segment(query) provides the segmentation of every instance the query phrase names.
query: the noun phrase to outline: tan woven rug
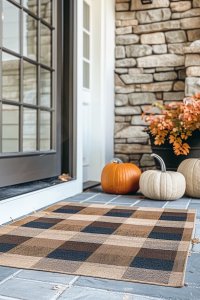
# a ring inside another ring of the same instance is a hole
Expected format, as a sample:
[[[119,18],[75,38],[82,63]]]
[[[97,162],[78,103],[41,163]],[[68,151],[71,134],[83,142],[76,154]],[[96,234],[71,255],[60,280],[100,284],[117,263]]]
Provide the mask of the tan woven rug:
[[[95,204],[78,204],[61,202],[43,211],[34,214],[0,229],[0,265],[21,268],[49,271],[77,275],[81,275],[135,282],[148,283],[160,285],[179,287],[183,286],[186,263],[195,220],[195,212],[191,210],[181,210],[146,208],[125,208]]]

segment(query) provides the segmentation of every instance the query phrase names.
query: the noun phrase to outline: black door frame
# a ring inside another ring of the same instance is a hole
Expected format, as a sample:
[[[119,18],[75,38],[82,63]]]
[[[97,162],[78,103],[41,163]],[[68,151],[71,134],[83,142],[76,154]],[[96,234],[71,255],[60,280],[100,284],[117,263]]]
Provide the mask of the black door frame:
[[[57,176],[62,172],[69,173],[72,177],[76,178],[75,169],[75,157],[74,153],[75,149],[74,128],[75,115],[74,98],[74,83],[75,41],[76,1],[70,0],[69,1],[63,0],[59,1],[55,0],[57,4],[56,15],[57,32],[55,40],[57,44],[57,49],[53,55],[56,60],[57,69],[54,75],[57,88],[53,87],[53,91],[56,102],[56,116],[54,116],[53,124],[55,128],[52,128],[53,134],[56,138],[56,147],[55,151],[41,153],[25,153],[5,155],[0,155],[0,187],[42,179]]]
[[[63,72],[62,89],[63,93],[62,98],[62,155],[62,172],[69,173],[71,177],[76,178],[75,167],[75,135],[76,135],[74,131],[75,127],[75,105],[76,101],[75,96],[75,64],[76,42],[76,36],[75,32],[76,24],[76,0],[62,0],[63,2],[63,53]]]

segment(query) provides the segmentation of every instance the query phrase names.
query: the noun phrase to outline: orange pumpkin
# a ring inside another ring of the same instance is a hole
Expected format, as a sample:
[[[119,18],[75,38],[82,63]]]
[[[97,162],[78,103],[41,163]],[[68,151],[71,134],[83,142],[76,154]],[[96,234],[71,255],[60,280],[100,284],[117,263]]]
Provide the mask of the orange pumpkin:
[[[101,176],[101,183],[103,191],[107,193],[118,194],[127,194],[132,192],[136,192],[139,188],[139,181],[141,174],[141,170],[135,165],[131,163],[124,163],[120,160],[119,159],[115,159],[109,163],[103,168]]]

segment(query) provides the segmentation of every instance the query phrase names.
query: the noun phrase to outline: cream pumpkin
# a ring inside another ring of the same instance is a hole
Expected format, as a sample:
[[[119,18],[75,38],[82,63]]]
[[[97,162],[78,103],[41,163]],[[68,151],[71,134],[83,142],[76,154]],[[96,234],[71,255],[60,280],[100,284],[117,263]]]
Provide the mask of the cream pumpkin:
[[[186,180],[186,194],[191,197],[200,198],[200,159],[194,158],[189,158],[191,159],[186,159],[180,164],[178,168],[178,172],[182,173],[184,176]]]
[[[166,167],[164,162],[162,158],[155,154],[150,155],[154,157],[160,162],[161,166],[161,171],[155,170],[150,170],[146,171],[141,175],[139,183],[140,189],[140,190],[144,195],[146,197],[151,199],[160,200],[175,200],[180,198],[184,195],[186,186],[185,178],[184,177],[181,173],[170,171],[166,171]]]

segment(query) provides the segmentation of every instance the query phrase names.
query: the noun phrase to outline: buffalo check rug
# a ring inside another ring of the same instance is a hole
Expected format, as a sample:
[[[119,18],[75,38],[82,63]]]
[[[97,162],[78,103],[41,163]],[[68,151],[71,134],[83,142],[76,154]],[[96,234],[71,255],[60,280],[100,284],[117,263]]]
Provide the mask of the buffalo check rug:
[[[21,268],[64,273],[69,274],[90,276],[111,279],[178,287],[183,286],[185,269],[193,231],[195,218],[195,210],[182,210],[147,208],[134,207],[130,208],[95,204],[78,204],[63,202],[59,203],[11,224],[0,227],[0,265]]]

